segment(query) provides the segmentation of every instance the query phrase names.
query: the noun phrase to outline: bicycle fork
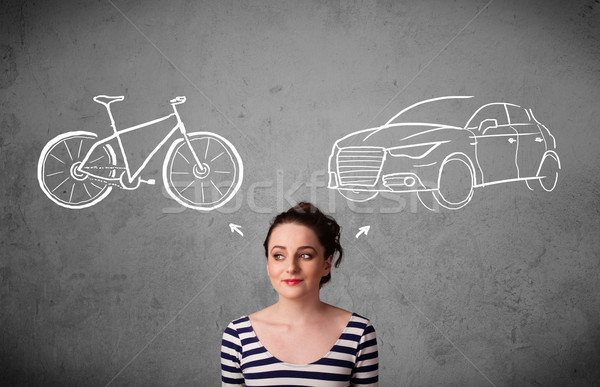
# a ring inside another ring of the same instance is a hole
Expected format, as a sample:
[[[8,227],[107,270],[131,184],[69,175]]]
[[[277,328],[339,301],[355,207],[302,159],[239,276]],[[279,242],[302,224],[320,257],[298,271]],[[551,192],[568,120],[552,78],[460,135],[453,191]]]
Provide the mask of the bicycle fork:
[[[200,162],[199,158],[196,152],[192,146],[186,131],[184,124],[180,118],[176,105],[183,104],[186,100],[186,96],[178,96],[170,101],[177,119],[179,128],[188,147],[193,157],[195,164],[193,171],[194,175],[199,178],[203,178],[207,176],[209,172],[208,166]]]

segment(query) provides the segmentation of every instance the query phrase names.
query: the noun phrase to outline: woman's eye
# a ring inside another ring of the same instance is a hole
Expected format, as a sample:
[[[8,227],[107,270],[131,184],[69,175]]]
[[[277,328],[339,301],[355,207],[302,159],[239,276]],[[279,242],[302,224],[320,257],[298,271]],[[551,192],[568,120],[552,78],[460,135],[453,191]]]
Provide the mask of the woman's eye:
[[[282,260],[284,258],[282,254],[274,254],[273,256],[276,261]]]
[[[305,254],[301,254],[301,258],[308,259],[312,258],[312,255],[307,253],[303,253]]]

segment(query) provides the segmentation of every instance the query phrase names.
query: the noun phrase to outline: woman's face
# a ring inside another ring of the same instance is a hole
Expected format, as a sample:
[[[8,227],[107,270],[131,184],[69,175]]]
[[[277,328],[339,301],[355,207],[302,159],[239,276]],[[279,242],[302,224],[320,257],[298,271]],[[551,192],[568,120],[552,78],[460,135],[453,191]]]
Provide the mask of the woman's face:
[[[308,296],[318,296],[321,278],[330,273],[332,257],[324,258],[324,248],[320,243],[315,233],[306,226],[294,223],[286,223],[275,227],[272,231],[268,243],[268,252],[267,271],[273,287],[281,297],[296,299]]]

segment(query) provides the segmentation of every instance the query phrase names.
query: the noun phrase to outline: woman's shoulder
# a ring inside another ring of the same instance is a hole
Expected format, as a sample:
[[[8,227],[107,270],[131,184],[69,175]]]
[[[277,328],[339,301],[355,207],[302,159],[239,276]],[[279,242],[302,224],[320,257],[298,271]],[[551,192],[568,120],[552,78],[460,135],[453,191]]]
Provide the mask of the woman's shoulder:
[[[225,330],[225,332],[236,333],[236,335],[238,331],[243,331],[244,329],[248,329],[249,326],[250,328],[250,321],[247,315],[244,315],[231,321],[227,326]]]
[[[230,322],[230,325],[236,325],[247,322],[249,319],[247,315],[243,315],[238,318],[235,319]]]
[[[331,321],[336,321],[339,323],[336,325],[344,324],[341,326],[346,326],[350,320],[351,322],[355,314],[347,310],[340,308],[336,306],[326,304],[326,318]]]
[[[362,316],[354,312],[350,321],[348,324],[348,329],[358,335],[366,339],[371,340],[375,339],[376,335],[375,329],[371,322],[368,318]]]
[[[274,304],[265,308],[252,313],[247,316],[248,320],[254,323],[258,323],[267,322],[273,319],[273,308]]]
[[[329,318],[339,319],[349,321],[358,321],[363,322],[370,325],[370,319],[358,313],[349,311],[332,305],[327,304],[327,314]]]
[[[369,331],[374,330],[373,326],[370,320],[362,315],[355,312],[352,312],[335,307],[333,307],[340,310],[336,312],[340,319],[346,319],[348,328],[357,328],[361,330]]]
[[[353,320],[362,322],[366,324],[371,325],[371,323],[370,319],[361,315],[357,313],[353,312],[352,314],[353,318]]]

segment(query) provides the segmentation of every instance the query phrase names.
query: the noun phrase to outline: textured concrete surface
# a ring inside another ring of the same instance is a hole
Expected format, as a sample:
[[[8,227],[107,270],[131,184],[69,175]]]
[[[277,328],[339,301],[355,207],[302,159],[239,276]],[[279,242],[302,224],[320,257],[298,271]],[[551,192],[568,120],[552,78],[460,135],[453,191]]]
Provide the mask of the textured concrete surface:
[[[296,200],[311,200],[335,215],[344,228],[345,261],[322,292],[325,300],[371,318],[378,332],[382,386],[597,385],[600,379],[600,151],[600,71],[600,3],[596,1],[292,1],[2,1],[0,11],[0,385],[218,385],[220,334],[230,320],[268,305],[276,299],[265,274],[261,243],[270,218]],[[427,212],[411,195],[384,196],[364,204],[350,203],[325,187],[328,152],[335,140],[350,132],[380,124],[404,107],[427,98],[457,94],[528,105],[555,135],[563,166],[554,192],[530,191],[522,184],[504,184],[477,190],[470,204],[458,211]],[[106,137],[110,132],[105,111],[91,99],[98,94],[126,95],[126,100],[113,105],[118,127],[133,125],[169,112],[168,100],[180,94],[189,97],[180,112],[189,130],[211,130],[233,141],[244,160],[246,175],[238,196],[221,210],[205,213],[180,208],[161,188],[162,152],[149,166],[144,177],[157,179],[157,186],[143,186],[134,191],[116,190],[95,206],[77,211],[56,206],[42,193],[36,178],[37,161],[45,143],[66,131],[87,130]],[[359,226],[372,225],[368,237],[354,238]],[[229,231],[228,223],[242,224],[244,238]]]

